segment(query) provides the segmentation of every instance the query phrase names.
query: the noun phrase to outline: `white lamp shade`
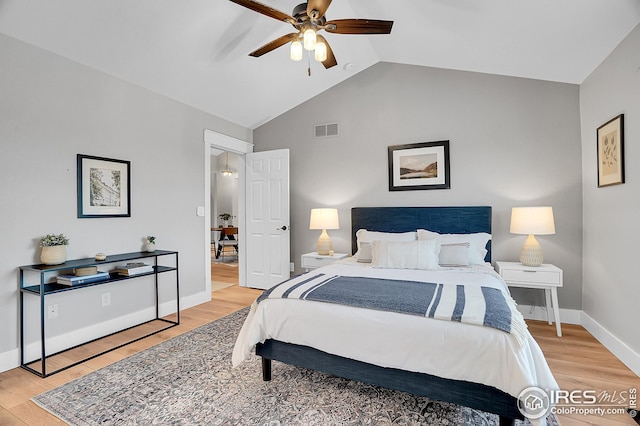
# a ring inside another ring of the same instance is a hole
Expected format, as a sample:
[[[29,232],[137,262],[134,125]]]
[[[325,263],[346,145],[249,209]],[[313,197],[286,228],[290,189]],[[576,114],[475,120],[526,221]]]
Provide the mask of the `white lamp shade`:
[[[512,209],[510,229],[510,233],[529,235],[522,247],[520,254],[520,260],[523,265],[535,267],[541,265],[543,261],[543,255],[541,247],[534,235],[542,235],[555,234],[555,228],[552,207],[518,207]]]
[[[306,29],[303,36],[304,43],[304,47],[305,49],[310,51],[315,49],[317,40],[316,33],[313,29]]]
[[[326,44],[322,42],[318,42],[316,45],[315,50],[315,60],[318,62],[324,62],[327,58],[327,49]]]
[[[536,235],[546,235],[555,234],[555,227],[552,207],[514,207],[511,216],[510,232],[515,234]]]
[[[338,213],[337,209],[333,208],[317,208],[311,210],[310,223],[309,229],[314,230],[339,229],[339,222]]]
[[[303,56],[303,50],[301,42],[296,40],[292,42],[291,47],[290,54],[290,58],[294,61],[301,61]]]

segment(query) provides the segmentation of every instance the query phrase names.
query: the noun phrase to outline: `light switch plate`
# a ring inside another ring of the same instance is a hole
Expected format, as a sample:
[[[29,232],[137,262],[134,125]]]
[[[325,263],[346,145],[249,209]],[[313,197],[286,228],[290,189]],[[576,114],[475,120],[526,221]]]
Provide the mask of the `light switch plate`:
[[[204,206],[198,206],[196,212],[197,216],[202,217],[206,216],[205,215],[205,210]]]

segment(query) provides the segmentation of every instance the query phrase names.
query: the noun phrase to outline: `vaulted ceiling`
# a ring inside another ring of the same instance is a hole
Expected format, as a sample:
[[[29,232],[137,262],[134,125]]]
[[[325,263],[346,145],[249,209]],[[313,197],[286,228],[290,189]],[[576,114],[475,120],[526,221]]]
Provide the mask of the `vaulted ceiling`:
[[[0,0],[0,32],[249,128],[255,128],[374,64],[383,61],[573,83],[581,83],[640,21],[640,0],[334,0],[327,13],[327,19],[360,18],[395,20],[391,35],[348,35],[324,34],[334,51],[338,65],[327,70],[311,59],[311,76],[307,75],[308,61],[292,62],[286,45],[257,59],[247,54],[268,42],[293,30],[290,25],[251,11],[227,0]],[[289,14],[299,0],[261,0],[265,4]]]

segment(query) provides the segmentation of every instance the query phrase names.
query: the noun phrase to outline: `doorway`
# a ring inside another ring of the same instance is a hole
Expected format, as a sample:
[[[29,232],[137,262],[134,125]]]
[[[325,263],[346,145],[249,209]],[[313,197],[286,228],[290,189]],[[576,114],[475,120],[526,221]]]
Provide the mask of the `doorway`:
[[[205,129],[205,213],[206,257],[208,261],[205,272],[206,280],[205,285],[210,295],[211,287],[211,181],[210,174],[212,153],[228,152],[238,154],[237,226],[240,230],[238,234],[238,286],[247,287],[250,278],[252,287],[266,289],[290,277],[291,266],[290,262],[289,161],[289,149],[280,149],[253,153],[253,144]],[[252,216],[247,219],[247,210]],[[251,237],[251,245],[246,244]]]
[[[239,155],[228,151],[220,152],[216,149],[211,156],[210,185],[210,201],[211,207],[210,211],[211,229],[211,292],[239,285],[239,256],[237,239],[238,235],[238,173]]]
[[[230,160],[233,153],[237,156],[237,166],[235,170],[237,178],[237,189],[236,193],[237,201],[237,210],[234,224],[240,228],[243,227],[245,215],[244,191],[245,173],[245,154],[253,152],[253,144],[219,133],[205,129],[204,135],[205,199],[204,241],[206,265],[205,275],[206,279],[205,284],[207,293],[211,295],[212,266],[212,258],[211,241],[212,233],[211,228],[218,225],[217,219],[218,212],[212,212],[211,190],[212,186],[212,159],[226,152],[230,152]],[[240,231],[238,235],[238,251],[237,282],[239,286],[246,287],[245,273],[246,263],[244,236]],[[215,220],[211,219],[215,213]]]

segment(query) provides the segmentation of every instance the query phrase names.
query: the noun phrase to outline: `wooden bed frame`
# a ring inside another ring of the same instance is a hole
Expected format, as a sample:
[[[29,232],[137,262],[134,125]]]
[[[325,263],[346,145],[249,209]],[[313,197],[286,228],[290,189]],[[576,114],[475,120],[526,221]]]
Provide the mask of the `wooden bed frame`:
[[[448,379],[426,374],[382,367],[327,353],[310,347],[291,344],[270,339],[256,346],[256,354],[262,357],[262,366],[263,380],[267,381],[271,379],[271,361],[275,360],[289,364],[392,389],[403,391],[437,400],[444,401],[499,415],[501,425],[513,424],[515,419],[524,419],[518,408],[516,398],[494,387],[476,383]],[[422,228],[441,233],[469,233],[484,232],[491,233],[491,207],[481,206],[470,207],[381,207],[353,208],[351,213],[352,219],[352,253],[357,250],[355,233],[359,229],[386,232],[407,232]],[[487,246],[488,252],[485,261],[491,261],[490,241]]]

